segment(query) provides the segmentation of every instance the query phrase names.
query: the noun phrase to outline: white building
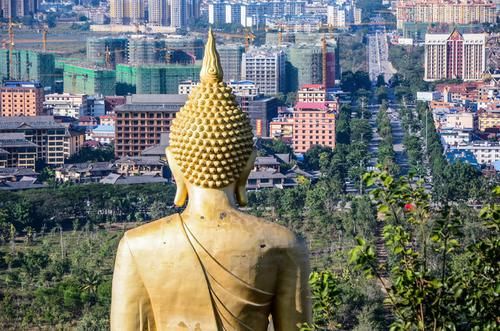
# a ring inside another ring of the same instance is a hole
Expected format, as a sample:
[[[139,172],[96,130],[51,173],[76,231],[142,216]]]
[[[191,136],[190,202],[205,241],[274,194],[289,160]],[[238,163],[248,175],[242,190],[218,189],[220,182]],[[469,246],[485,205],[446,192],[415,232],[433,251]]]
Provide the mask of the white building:
[[[480,142],[473,142],[472,144],[462,145],[457,146],[456,149],[461,150],[469,151],[473,153],[477,160],[479,164],[488,165],[494,165],[495,161],[500,160],[500,144],[486,141],[482,141]]]
[[[336,28],[345,28],[346,26],[346,18],[347,20],[346,10],[343,9],[337,6],[328,6],[327,9],[327,21],[328,25],[333,27]]]
[[[452,147],[455,146],[461,145],[468,144],[471,142],[471,131],[464,130],[446,129],[445,130],[441,130],[439,134],[440,134],[443,145],[447,145]]]
[[[49,113],[55,116],[67,116],[75,118],[79,118],[81,116],[87,115],[88,111],[88,96],[83,94],[73,94],[67,93],[59,94],[55,93],[45,95],[44,108],[49,111]]]
[[[253,81],[261,93],[265,95],[274,95],[285,91],[285,65],[286,57],[285,53],[282,49],[272,48],[254,48],[243,54],[242,61],[242,80]]]
[[[233,93],[238,96],[256,96],[260,94],[258,88],[254,82],[250,81],[231,81],[226,84],[233,89]],[[179,83],[178,94],[183,94],[187,95],[190,94],[193,88],[199,85],[199,82],[189,81],[184,81]]]

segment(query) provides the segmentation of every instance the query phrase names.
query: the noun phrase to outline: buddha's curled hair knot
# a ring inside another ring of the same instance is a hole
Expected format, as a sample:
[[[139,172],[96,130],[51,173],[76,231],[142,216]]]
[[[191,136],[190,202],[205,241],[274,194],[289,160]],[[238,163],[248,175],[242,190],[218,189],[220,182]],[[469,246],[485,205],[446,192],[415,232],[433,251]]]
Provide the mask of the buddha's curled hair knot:
[[[222,81],[222,73],[219,59],[216,51],[212,33],[210,32],[208,41],[206,46],[203,65],[200,76],[201,83],[192,92],[187,102],[181,109],[172,123],[170,135],[170,148],[186,179],[194,185],[206,188],[222,188],[236,181],[239,177],[253,150],[253,137],[251,125],[247,114],[243,112],[237,104],[231,90]]]

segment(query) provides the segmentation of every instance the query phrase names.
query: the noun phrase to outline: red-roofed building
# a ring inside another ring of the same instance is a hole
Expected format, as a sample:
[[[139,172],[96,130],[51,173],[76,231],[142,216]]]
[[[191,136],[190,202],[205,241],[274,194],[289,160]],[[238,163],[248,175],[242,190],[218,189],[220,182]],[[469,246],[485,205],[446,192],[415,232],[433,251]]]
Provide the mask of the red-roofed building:
[[[314,103],[298,102],[293,117],[293,148],[295,153],[304,153],[315,145],[320,145],[335,148],[335,111],[330,109],[329,108],[326,103],[312,102]]]

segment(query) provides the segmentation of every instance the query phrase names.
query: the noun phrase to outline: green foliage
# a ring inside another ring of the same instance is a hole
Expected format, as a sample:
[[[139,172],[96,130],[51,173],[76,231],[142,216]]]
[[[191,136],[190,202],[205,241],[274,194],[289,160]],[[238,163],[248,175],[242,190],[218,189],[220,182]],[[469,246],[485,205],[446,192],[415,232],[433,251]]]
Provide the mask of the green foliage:
[[[69,225],[78,220],[83,219],[92,224],[121,221],[147,220],[160,214],[164,216],[173,211],[167,207],[172,205],[175,187],[171,185],[163,185],[157,184],[149,185],[117,186],[97,184],[73,185],[54,188],[12,192],[0,192],[0,215],[4,220],[0,219],[0,232],[5,240],[5,224],[13,224],[18,232],[23,231],[28,226],[36,230],[53,228],[61,224]],[[164,202],[163,206],[154,205],[162,209],[152,210],[152,204],[156,201]],[[170,205],[164,205],[170,201]]]
[[[79,153],[72,156],[67,160],[67,163],[72,163],[95,162],[107,162],[114,161],[115,159],[113,146],[108,145],[104,147],[95,149],[90,147],[86,147],[81,149]]]
[[[390,251],[390,260],[386,265],[378,266],[374,248],[363,239],[358,239],[358,245],[350,251],[350,261],[357,270],[361,270],[369,277],[376,276],[387,290],[387,302],[392,306],[395,319],[391,326],[391,330],[494,330],[500,327],[495,309],[499,305],[498,286],[500,278],[498,260],[500,208],[494,203],[485,207],[479,215],[483,220],[484,235],[478,242],[465,246],[463,242],[463,213],[453,205],[431,205],[431,197],[421,182],[414,183],[406,177],[394,178],[386,171],[367,173],[364,178],[368,185],[376,185],[371,194],[381,216],[384,220],[383,236],[385,245]],[[390,270],[390,281],[384,280],[383,269]],[[456,259],[467,263],[459,265],[460,270],[454,269]]]

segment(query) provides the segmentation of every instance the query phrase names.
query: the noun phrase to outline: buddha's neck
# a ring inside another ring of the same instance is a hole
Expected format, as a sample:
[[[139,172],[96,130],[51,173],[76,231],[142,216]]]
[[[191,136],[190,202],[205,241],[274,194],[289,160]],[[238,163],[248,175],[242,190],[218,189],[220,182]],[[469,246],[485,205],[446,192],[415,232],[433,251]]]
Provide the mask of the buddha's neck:
[[[204,219],[212,219],[219,218],[220,214],[230,209],[236,208],[236,203],[234,193],[234,185],[231,185],[223,189],[209,189],[192,186],[188,188],[188,203],[184,212],[191,217],[200,218],[203,216]]]

